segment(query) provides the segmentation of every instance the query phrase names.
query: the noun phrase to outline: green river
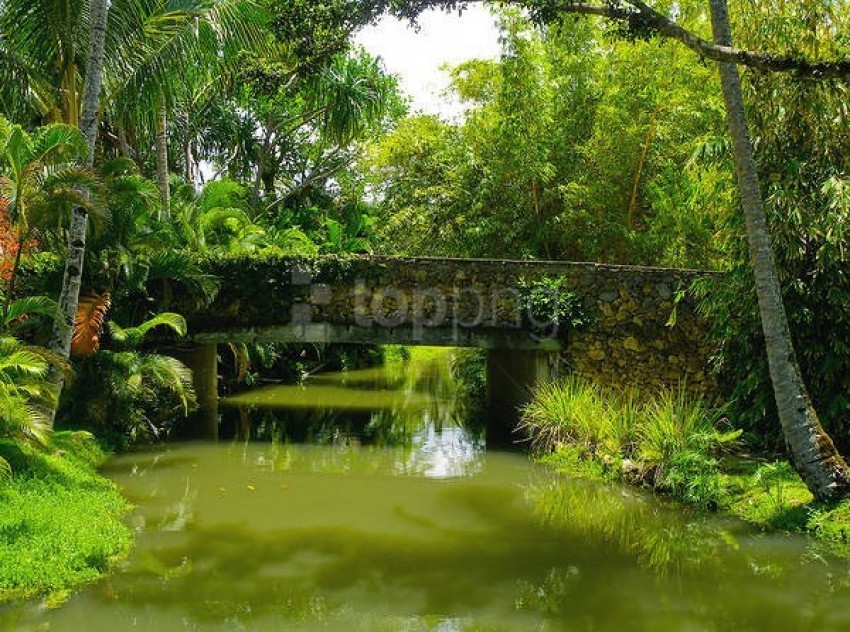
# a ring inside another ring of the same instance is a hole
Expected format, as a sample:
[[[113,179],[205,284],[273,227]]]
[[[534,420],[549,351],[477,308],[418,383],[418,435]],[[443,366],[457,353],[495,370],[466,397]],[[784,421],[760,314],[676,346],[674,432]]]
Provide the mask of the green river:
[[[447,370],[448,357],[433,353],[425,360],[394,367],[311,377],[301,386],[273,386],[230,399],[221,442],[178,444],[113,459],[105,470],[136,507],[130,519],[138,537],[132,555],[110,578],[73,596],[58,610],[26,605],[14,617],[17,630],[402,630],[407,631],[522,630],[850,630],[850,572],[846,563],[827,558],[807,538],[759,534],[734,519],[684,509],[633,489],[575,481],[533,464],[521,451],[488,448],[482,428],[470,423]]]

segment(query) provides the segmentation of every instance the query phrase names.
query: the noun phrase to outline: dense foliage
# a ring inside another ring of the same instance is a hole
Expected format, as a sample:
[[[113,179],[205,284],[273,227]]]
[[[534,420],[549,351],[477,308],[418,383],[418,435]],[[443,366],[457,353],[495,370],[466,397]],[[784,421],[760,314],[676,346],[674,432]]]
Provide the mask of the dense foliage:
[[[268,1],[224,0],[217,2],[111,2],[105,47],[103,112],[94,168],[81,167],[88,146],[80,131],[91,6],[14,2],[0,6],[0,99],[0,222],[4,228],[0,248],[3,386],[0,431],[4,437],[48,444],[55,395],[50,384],[58,370],[67,371],[59,423],[90,428],[119,445],[167,437],[179,417],[191,411],[194,399],[188,370],[176,360],[149,352],[138,332],[163,321],[164,306],[209,302],[218,291],[218,280],[199,271],[195,258],[205,254],[353,252],[368,250],[372,226],[361,197],[339,195],[362,139],[376,135],[405,111],[395,82],[372,56],[350,48],[346,30],[333,46],[317,48],[307,64]],[[91,218],[79,309],[75,319],[70,368],[43,348],[59,308],[47,298],[25,299],[33,314],[14,299],[22,295],[17,276],[24,269],[23,291],[58,296],[72,208],[81,206]],[[254,355],[285,356],[271,347]]]
[[[452,70],[453,91],[469,107],[461,123],[448,123],[429,116],[410,117],[371,151],[368,174],[380,198],[379,208],[387,215],[382,248],[389,252],[545,258],[623,263],[646,263],[704,267],[721,264],[713,236],[729,207],[734,184],[731,172],[701,158],[723,141],[723,113],[713,69],[702,65],[668,41],[626,42],[612,38],[585,21],[568,21],[541,32],[514,12],[501,15],[503,55],[499,61],[470,61]]]
[[[741,433],[731,429],[726,419],[702,401],[688,396],[683,389],[649,396],[635,391],[616,393],[573,377],[562,383],[551,383],[538,390],[533,401],[524,409],[521,426],[537,450],[556,453],[560,459],[574,459],[584,467],[593,468],[603,475],[631,479],[695,503],[717,503],[720,493],[718,456],[733,447]]]
[[[750,276],[716,71],[673,41],[629,36],[606,23],[549,13],[537,2],[534,23],[512,8],[498,11],[503,52],[498,60],[472,60],[450,69],[452,91],[466,106],[465,115],[451,122],[418,113],[408,116],[396,82],[372,56],[350,47],[351,34],[386,10],[413,19],[429,2],[294,2],[229,0],[210,4],[113,3],[106,53],[104,114],[97,163],[91,172],[76,166],[84,145],[75,129],[83,85],[69,74],[82,72],[86,13],[79,7],[49,25],[32,19],[52,7],[9,3],[3,7],[4,105],[1,220],[7,226],[0,249],[0,272],[11,282],[19,252],[26,261],[36,250],[63,253],[71,204],[83,204],[94,220],[82,283],[85,296],[112,296],[111,320],[134,325],[164,309],[213,299],[218,281],[201,273],[189,252],[233,256],[365,252],[564,259],[718,268],[731,271],[729,282],[706,292],[706,308],[719,343],[718,374],[732,404],[732,415],[758,443],[776,448],[779,441]],[[827,425],[848,448],[848,289],[845,221],[848,213],[845,83],[801,82],[787,76],[749,72],[746,87],[789,313],[805,377]],[[810,0],[790,8],[760,1],[756,18],[737,13],[736,33],[744,46],[812,57],[840,57],[848,51],[840,30],[816,26],[847,22],[842,8]],[[707,33],[708,20],[701,2],[678,3],[677,21],[697,33]],[[41,47],[46,33],[67,45],[65,58]],[[175,52],[158,65],[154,50]]]
[[[497,7],[502,54],[495,60],[472,60],[449,69],[452,92],[467,108],[455,121],[408,111],[404,95],[378,59],[351,45],[352,34],[387,11],[411,20],[431,4],[454,10],[464,3],[423,0],[113,0],[109,4],[94,165],[84,168],[89,148],[81,126],[94,2],[8,0],[0,4],[0,404],[0,473],[16,472],[15,449],[49,451],[58,375],[66,382],[58,423],[91,429],[122,445],[165,438],[193,407],[191,378],[185,366],[146,347],[145,332],[162,324],[185,335],[180,311],[214,300],[222,280],[201,271],[199,257],[220,260],[250,276],[250,262],[283,256],[360,253],[562,259],[720,269],[725,279],[700,288],[718,347],[716,367],[731,420],[759,447],[780,448],[781,440],[765,355],[716,68],[673,41],[654,37],[644,23],[620,24],[560,14],[555,0],[524,1],[530,12]],[[850,450],[850,234],[850,138],[846,80],[808,82],[792,76],[746,70],[745,90],[786,305],[805,380],[826,425],[844,450]],[[571,397],[545,390],[527,423],[549,414],[561,433],[592,451],[615,438],[617,456],[641,458],[658,485],[681,495],[711,496],[687,486],[690,474],[715,468],[713,454],[720,441],[708,412],[669,396],[624,417],[633,425],[574,430],[574,401],[599,413],[601,398],[587,385],[567,384]],[[735,35],[744,48],[813,59],[848,57],[850,12],[846,4],[815,0],[795,2],[732,2]],[[236,344],[221,354],[238,387],[269,374],[303,374],[320,365],[356,366],[351,350]],[[74,213],[85,211],[90,222],[78,306],[62,316],[57,302]],[[711,30],[703,1],[688,0],[668,6],[678,23],[706,38]],[[43,348],[56,322],[74,327],[71,363]],[[583,326],[591,316],[580,311],[570,295],[562,292],[553,314],[566,328]],[[465,358],[454,367],[482,391],[480,358]],[[544,309],[551,285],[523,288],[528,300]]]
[[[510,11],[501,17],[503,50],[499,61],[472,60],[452,70],[453,90],[469,107],[462,121],[446,122],[427,115],[404,119],[391,134],[373,145],[363,168],[377,195],[377,208],[383,218],[377,249],[388,253],[563,258],[606,262],[716,268],[729,272],[723,280],[699,289],[719,349],[714,365],[735,422],[747,431],[747,441],[764,448],[783,447],[768,369],[730,149],[714,70],[673,43],[654,39],[624,42],[582,20],[565,19],[539,31]],[[745,75],[746,95],[786,306],[804,377],[822,419],[843,450],[850,448],[850,374],[848,264],[848,132],[845,82],[804,82],[785,76],[748,71]],[[790,7],[759,2],[757,16],[739,14],[736,31],[746,49],[783,51],[807,57],[848,55],[844,31],[817,25],[845,23],[848,11],[813,0]],[[698,31],[707,30],[707,17],[700,3],[682,3],[679,21]]]

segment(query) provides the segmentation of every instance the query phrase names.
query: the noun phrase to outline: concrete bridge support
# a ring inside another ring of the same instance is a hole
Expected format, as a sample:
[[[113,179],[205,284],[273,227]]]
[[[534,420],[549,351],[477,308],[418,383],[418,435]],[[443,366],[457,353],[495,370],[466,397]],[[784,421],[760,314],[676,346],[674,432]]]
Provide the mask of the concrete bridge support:
[[[558,376],[559,355],[556,351],[492,349],[487,353],[488,440],[499,443],[512,442],[521,438],[516,433],[520,408],[529,402],[533,386]]]
[[[193,384],[200,409],[195,414],[194,422],[191,434],[193,438],[216,441],[219,436],[218,360],[216,344],[196,344],[169,353],[179,359],[191,369],[193,374]]]

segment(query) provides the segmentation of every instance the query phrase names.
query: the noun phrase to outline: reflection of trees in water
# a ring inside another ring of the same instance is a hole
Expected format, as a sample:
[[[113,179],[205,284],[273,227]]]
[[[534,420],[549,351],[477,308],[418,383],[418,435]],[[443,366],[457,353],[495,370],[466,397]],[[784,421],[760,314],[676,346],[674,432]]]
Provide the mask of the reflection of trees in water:
[[[246,469],[267,472],[264,489],[277,487],[276,473],[375,474],[418,473],[413,447],[386,448],[349,444],[301,446],[271,442],[192,447],[165,455],[136,456],[124,463],[144,489],[161,489],[145,529],[155,532],[150,540],[142,537],[129,569],[111,579],[105,600],[130,599],[135,607],[156,606],[205,623],[279,624],[345,622],[366,630],[400,623],[399,616],[468,617],[475,623],[498,612],[496,629],[609,629],[809,629],[814,622],[829,621],[822,629],[848,629],[835,624],[847,611],[836,607],[847,595],[847,589],[830,590],[841,567],[805,559],[802,541],[762,538],[714,515],[687,512],[626,488],[571,480],[544,469],[508,462],[493,454],[478,476],[434,485],[422,481],[385,498],[386,505],[399,507],[391,522],[375,529],[337,521],[328,526],[260,528],[237,512],[233,524],[184,522],[180,516],[204,515],[206,499],[214,495],[199,476],[192,476],[193,487],[161,486],[155,475],[182,482],[183,472],[232,471],[238,482],[255,478],[238,474]],[[304,510],[303,498],[295,504],[284,495],[275,504],[264,500],[242,505],[245,516],[255,512]],[[359,484],[344,493],[368,495],[383,486]]]
[[[755,566],[771,558],[739,551],[737,543],[706,515],[703,522],[690,518],[670,526],[671,512],[650,500],[640,504],[618,496],[617,489],[580,485],[566,495],[562,486],[537,482],[526,488],[532,511],[520,501],[522,490],[472,483],[442,488],[438,510],[465,513],[473,518],[464,526],[446,524],[417,506],[408,507],[412,528],[408,531],[366,531],[349,526],[256,530],[248,523],[193,527],[173,546],[160,539],[156,548],[110,582],[109,600],[128,595],[137,606],[155,605],[206,624],[224,621],[253,627],[259,621],[297,623],[348,622],[363,629],[399,623],[399,616],[406,615],[409,623],[452,617],[469,617],[472,622],[499,612],[498,629],[539,629],[540,625],[569,629],[686,629],[764,629],[759,622],[784,621],[777,629],[804,629],[828,607],[826,599],[812,611],[793,601],[806,593],[792,586],[801,569],[799,556],[781,560],[784,571],[764,578]],[[289,449],[328,458],[352,453],[348,446],[303,448],[279,446],[281,460]],[[824,571],[807,588],[827,595]],[[422,537],[422,524],[427,525],[428,537]],[[557,499],[552,505],[547,496],[554,493]],[[327,471],[328,461],[315,466]]]
[[[315,408],[287,408],[283,402],[279,408],[241,405],[223,410],[223,436],[246,440],[320,444],[357,443],[366,445],[415,447],[434,444],[436,435],[447,435],[446,441],[452,445],[460,441],[477,449],[483,446],[485,424],[467,398],[460,396],[450,368],[450,354],[434,356],[427,361],[398,363],[383,367],[315,376],[312,381],[321,387],[334,386],[349,389],[353,399],[361,399],[370,392],[393,392],[394,398],[383,398],[385,405],[372,410],[326,407],[317,399]],[[310,382],[304,388],[304,394],[310,395]]]
[[[480,471],[484,458],[484,441],[472,442],[463,429],[452,426],[439,433],[428,427],[405,444],[386,445],[368,445],[350,437],[343,441],[308,444],[279,442],[257,443],[244,442],[233,446],[245,464],[265,470],[282,472],[291,471],[331,474],[365,473],[374,474],[389,474],[401,476],[422,476],[428,478],[451,478],[472,476]]]
[[[554,528],[574,532],[615,545],[623,551],[635,555],[640,564],[657,572],[677,574],[697,570],[706,571],[726,566],[729,559],[723,554],[738,549],[739,545],[734,535],[725,528],[718,516],[692,511],[679,505],[668,508],[658,499],[645,497],[624,487],[594,484],[562,477],[555,477],[546,484],[529,487],[528,492],[530,503],[538,519]]]
[[[547,480],[537,480],[526,487],[526,498],[536,521],[564,535],[565,540],[580,540],[588,549],[607,550],[607,555],[625,554],[634,561],[651,583],[636,589],[664,594],[667,625],[660,619],[653,624],[682,630],[689,621],[701,629],[715,629],[711,622],[723,629],[766,629],[797,630],[817,622],[834,621],[822,629],[848,629],[848,612],[835,612],[834,605],[847,597],[850,587],[847,581],[837,592],[834,577],[848,577],[845,563],[812,555],[812,549],[801,536],[793,540],[785,536],[756,533],[738,520],[687,508],[617,485],[604,485],[553,475]],[[519,582],[515,606],[558,619],[570,615],[577,602],[588,597],[581,575],[587,570],[583,566],[557,564],[535,582]],[[626,592],[622,577],[611,575],[612,586]],[[832,604],[824,597],[811,601],[811,594],[824,595],[831,593]],[[625,620],[634,623],[640,619],[637,612]]]
[[[453,482],[444,488],[442,510],[473,515],[476,529],[446,529],[437,516],[410,509],[411,525],[432,525],[439,533],[422,541],[408,533],[378,534],[340,527],[325,530],[256,532],[242,525],[191,533],[193,551],[181,546],[164,553],[163,567],[179,566],[185,558],[204,565],[169,581],[170,588],[146,579],[134,589],[136,598],[155,600],[176,593],[174,604],[204,594],[202,602],[189,606],[200,620],[225,614],[240,619],[246,603],[254,614],[287,613],[297,619],[327,621],[350,607],[339,591],[379,591],[381,602],[413,593],[438,613],[449,614],[496,596],[508,605],[502,614],[586,627],[638,626],[697,627],[763,627],[766,611],[786,629],[812,624],[826,606],[804,611],[783,595],[798,595],[800,582],[827,595],[833,570],[804,559],[801,541],[784,549],[773,540],[756,538],[737,523],[664,503],[628,488],[576,481],[536,468],[530,481],[490,487],[477,483],[487,477]],[[485,470],[483,430],[472,425],[445,363],[411,363],[379,372],[354,372],[316,379],[317,384],[342,386],[358,393],[379,392],[391,385],[396,396],[391,405],[376,410],[290,409],[245,410],[239,413],[239,437],[269,442],[234,444],[229,448],[242,465],[270,472],[302,472],[328,474],[384,474],[445,477],[469,476]],[[292,574],[275,575],[282,565],[292,564]],[[313,556],[307,566],[301,564],[301,555]],[[758,593],[746,592],[757,581]]]

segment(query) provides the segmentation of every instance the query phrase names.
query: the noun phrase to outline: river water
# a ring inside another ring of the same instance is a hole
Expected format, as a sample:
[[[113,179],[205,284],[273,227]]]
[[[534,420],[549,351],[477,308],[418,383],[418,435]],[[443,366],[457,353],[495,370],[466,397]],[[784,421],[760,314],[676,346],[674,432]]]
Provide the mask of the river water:
[[[272,387],[233,398],[225,430],[232,438],[213,444],[182,444],[115,458],[105,470],[136,507],[130,519],[138,537],[132,555],[109,579],[84,590],[54,611],[31,605],[16,615],[16,628],[46,630],[402,630],[406,631],[593,630],[850,630],[850,580],[847,564],[827,558],[807,538],[758,534],[733,519],[685,510],[629,488],[576,482],[530,462],[520,451],[487,449],[483,430],[471,423],[446,369],[447,357],[434,354],[426,362],[310,378],[304,386]]]

